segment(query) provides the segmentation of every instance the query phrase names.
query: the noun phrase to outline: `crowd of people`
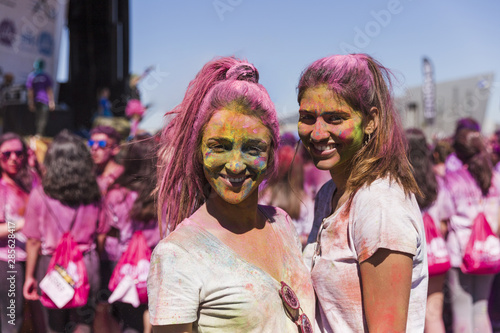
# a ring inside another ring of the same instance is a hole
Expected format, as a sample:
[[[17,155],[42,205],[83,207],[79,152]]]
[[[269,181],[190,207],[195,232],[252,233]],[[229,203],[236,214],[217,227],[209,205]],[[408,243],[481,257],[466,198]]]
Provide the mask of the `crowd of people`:
[[[307,66],[298,79],[298,133],[280,133],[276,110],[252,63],[233,57],[218,57],[206,63],[189,85],[181,103],[165,115],[171,120],[158,134],[141,132],[135,122],[132,135],[123,137],[114,127],[96,125],[85,138],[64,130],[52,139],[42,157],[20,135],[10,132],[0,135],[0,275],[5,283],[0,283],[1,332],[328,332],[492,332],[500,327],[500,263],[476,272],[464,263],[478,224],[492,235],[490,256],[494,258],[500,225],[500,131],[487,139],[473,118],[459,119],[452,137],[437,140],[427,137],[422,129],[403,129],[393,102],[390,71],[368,54],[326,56]],[[61,245],[71,249],[63,254]]]

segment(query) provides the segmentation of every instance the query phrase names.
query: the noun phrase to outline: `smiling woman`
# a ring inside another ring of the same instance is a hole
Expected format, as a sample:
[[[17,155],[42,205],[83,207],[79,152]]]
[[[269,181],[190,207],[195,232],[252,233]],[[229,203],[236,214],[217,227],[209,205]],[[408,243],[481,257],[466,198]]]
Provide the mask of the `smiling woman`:
[[[258,83],[258,73],[254,65],[229,57],[216,59],[206,64],[190,84],[183,102],[172,111],[176,116],[163,131],[160,150],[158,192],[159,214],[166,225],[168,236],[159,243],[153,253],[148,281],[148,290],[150,317],[156,332],[297,332],[297,326],[304,332],[313,332],[309,318],[314,318],[314,294],[309,274],[302,260],[300,242],[290,218],[284,211],[273,207],[258,205],[258,188],[264,179],[271,178],[276,173],[277,163],[275,156],[279,141],[278,123],[274,106],[265,88]]]
[[[329,171],[332,179],[323,186],[316,198],[314,225],[311,238],[317,233],[317,242],[305,248],[305,256],[311,258],[311,274],[319,305],[319,322],[323,332],[422,332],[424,328],[424,317],[427,292],[427,271],[423,222],[415,197],[419,190],[412,174],[406,151],[405,139],[395,111],[389,89],[389,71],[367,54],[328,56],[316,61],[305,70],[300,79],[298,90],[299,114],[298,133],[318,169]]]

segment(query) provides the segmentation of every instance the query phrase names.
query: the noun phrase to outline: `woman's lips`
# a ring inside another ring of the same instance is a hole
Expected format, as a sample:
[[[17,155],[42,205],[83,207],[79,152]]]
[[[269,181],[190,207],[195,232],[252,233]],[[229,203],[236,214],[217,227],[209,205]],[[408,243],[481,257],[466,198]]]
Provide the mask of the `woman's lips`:
[[[311,144],[310,147],[311,152],[315,155],[321,157],[330,155],[337,151],[337,149],[338,145],[330,143],[331,144]]]
[[[250,178],[250,176],[243,175],[239,176],[229,176],[224,174],[220,174],[221,177],[224,183],[226,183],[227,186],[232,187],[241,187],[245,183],[246,179]]]

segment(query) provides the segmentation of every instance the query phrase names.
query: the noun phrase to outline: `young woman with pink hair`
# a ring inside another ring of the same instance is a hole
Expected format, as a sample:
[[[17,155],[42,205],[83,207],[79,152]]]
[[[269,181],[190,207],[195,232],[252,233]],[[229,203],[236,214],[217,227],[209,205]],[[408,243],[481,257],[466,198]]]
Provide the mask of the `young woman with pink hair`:
[[[157,332],[297,332],[297,324],[303,332],[313,332],[307,317],[313,318],[315,300],[309,273],[302,259],[299,239],[289,216],[282,209],[258,205],[258,188],[260,183],[276,173],[276,152],[279,142],[278,123],[274,106],[265,88],[258,83],[259,73],[253,65],[230,56],[209,61],[190,84],[183,101],[171,113],[175,116],[163,131],[160,144],[158,193],[159,215],[168,235],[154,250],[148,282],[149,310],[152,324]]]
[[[318,169],[329,170],[332,179],[323,186],[316,197],[315,210],[315,223],[321,223],[316,243],[305,248],[305,254],[312,256],[312,278],[319,305],[317,320],[322,332],[423,332],[427,289],[427,270],[424,229],[421,214],[414,194],[419,192],[407,158],[405,136],[394,108],[389,88],[389,71],[367,54],[327,56],[314,62],[301,75],[298,87],[299,116],[298,127],[299,136]]]

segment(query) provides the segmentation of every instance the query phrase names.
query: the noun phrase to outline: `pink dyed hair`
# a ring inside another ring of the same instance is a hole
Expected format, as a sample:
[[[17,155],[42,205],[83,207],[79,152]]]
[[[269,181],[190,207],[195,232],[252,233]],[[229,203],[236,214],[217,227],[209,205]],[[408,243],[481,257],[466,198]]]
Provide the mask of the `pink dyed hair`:
[[[350,176],[346,188],[351,191],[351,199],[362,186],[371,184],[375,179],[388,176],[398,182],[404,189],[407,194],[411,192],[420,193],[412,174],[411,166],[406,155],[407,144],[404,132],[397,112],[394,107],[390,89],[392,88],[391,79],[391,72],[370,56],[365,54],[352,54],[348,55],[336,55],[325,57],[314,62],[302,73],[298,87],[298,102],[300,103],[306,90],[315,87],[326,84],[333,93],[344,100],[355,110],[361,113],[365,123],[372,107],[376,107],[378,111],[378,126],[369,138],[365,137],[366,144],[361,148],[351,161],[350,168]]]
[[[274,156],[279,143],[279,125],[274,105],[264,87],[258,83],[258,71],[253,65],[233,57],[224,57],[214,59],[206,64],[189,85],[183,101],[165,116],[176,115],[163,130],[161,134],[158,164],[158,183],[157,187],[158,205],[158,216],[161,216],[160,233],[164,222],[167,226],[167,233],[173,231],[182,220],[188,217],[204,203],[210,190],[210,186],[205,178],[201,162],[201,154],[200,147],[202,135],[206,125],[216,111],[226,108],[234,109],[234,104],[240,107],[237,111],[259,118],[263,124],[269,129],[271,136],[271,150],[268,166],[267,178],[272,178],[276,173],[277,165]]]

